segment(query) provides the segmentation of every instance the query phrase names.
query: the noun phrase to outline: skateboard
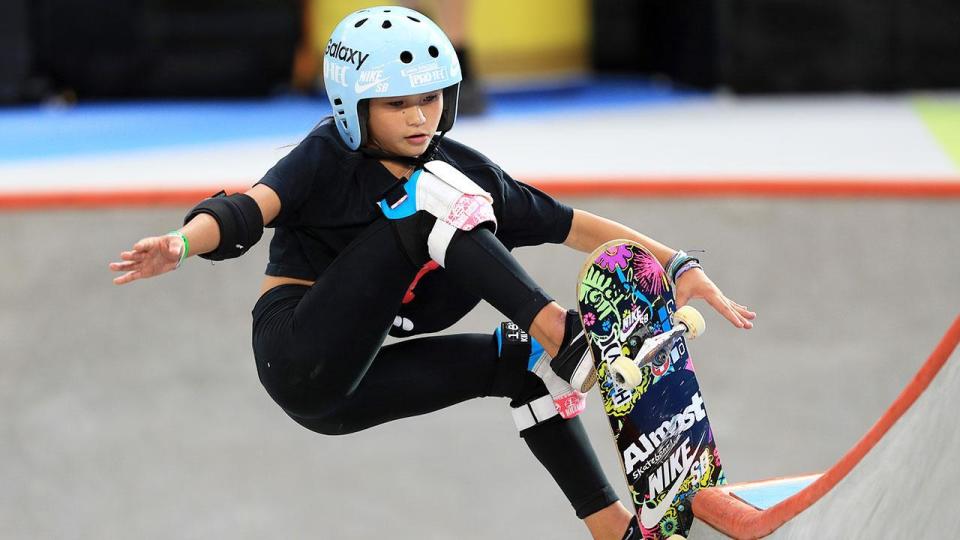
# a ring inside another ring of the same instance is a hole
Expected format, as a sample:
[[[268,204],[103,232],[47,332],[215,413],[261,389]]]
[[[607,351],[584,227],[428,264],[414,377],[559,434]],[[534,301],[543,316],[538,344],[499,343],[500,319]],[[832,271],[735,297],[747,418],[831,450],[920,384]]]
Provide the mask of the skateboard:
[[[598,377],[597,382],[643,537],[660,540],[676,535],[686,536],[693,521],[692,496],[700,489],[725,483],[725,478],[686,342],[704,332],[703,317],[689,305],[676,310],[671,285],[662,266],[643,246],[631,241],[617,240],[606,243],[591,254],[580,272],[577,291],[579,311]]]

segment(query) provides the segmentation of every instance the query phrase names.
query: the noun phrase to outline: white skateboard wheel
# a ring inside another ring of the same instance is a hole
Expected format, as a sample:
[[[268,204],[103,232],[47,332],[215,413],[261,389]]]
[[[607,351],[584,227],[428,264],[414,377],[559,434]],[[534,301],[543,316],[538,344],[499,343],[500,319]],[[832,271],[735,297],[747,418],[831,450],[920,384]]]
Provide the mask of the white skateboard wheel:
[[[685,336],[690,339],[694,339],[701,335],[705,330],[705,321],[702,315],[694,308],[690,306],[683,306],[676,311],[673,315],[674,324],[683,324],[687,329]]]
[[[618,384],[628,387],[636,387],[641,383],[643,378],[641,369],[627,356],[620,356],[613,361],[610,365],[610,370]]]

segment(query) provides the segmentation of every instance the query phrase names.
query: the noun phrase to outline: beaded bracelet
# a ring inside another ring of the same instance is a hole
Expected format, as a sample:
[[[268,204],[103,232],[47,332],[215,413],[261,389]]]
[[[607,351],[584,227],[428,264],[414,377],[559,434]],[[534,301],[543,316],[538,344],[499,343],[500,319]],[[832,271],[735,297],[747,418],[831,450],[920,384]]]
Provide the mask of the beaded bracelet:
[[[699,266],[699,259],[690,256],[682,250],[680,250],[668,261],[665,269],[671,282],[675,283],[681,272],[680,271],[684,266],[691,262],[697,263]]]
[[[674,283],[687,271],[691,269],[696,268],[703,269],[699,262],[694,259],[690,259],[690,260],[679,268],[673,278]]]
[[[675,267],[678,260],[687,256],[685,252],[679,249],[667,262],[664,266],[668,276],[672,275],[672,271]]]
[[[700,258],[692,257],[682,250],[680,250],[668,261],[666,266],[667,276],[675,286],[677,281],[683,273],[692,268],[697,268],[704,269],[700,264]]]
[[[184,260],[188,257],[189,253],[189,242],[186,236],[182,232],[178,231],[172,231],[168,233],[167,232],[167,236],[179,237],[182,241],[182,246],[180,252],[179,259],[175,268],[175,269],[179,268]]]

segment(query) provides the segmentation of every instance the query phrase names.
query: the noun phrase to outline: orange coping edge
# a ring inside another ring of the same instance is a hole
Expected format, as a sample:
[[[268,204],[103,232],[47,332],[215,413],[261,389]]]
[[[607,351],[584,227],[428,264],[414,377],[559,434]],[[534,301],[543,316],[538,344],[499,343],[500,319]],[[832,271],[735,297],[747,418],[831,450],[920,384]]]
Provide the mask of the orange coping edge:
[[[686,198],[715,197],[814,198],[960,198],[960,178],[857,178],[853,177],[775,178],[750,177],[746,178],[664,177],[611,177],[572,181],[559,178],[532,177],[528,183],[555,196],[620,196]],[[189,206],[219,190],[217,187],[175,188],[149,188],[113,190],[0,191],[0,210],[20,210],[149,206]],[[227,182],[226,192],[244,191],[250,186]]]
[[[693,499],[693,511],[697,518],[723,533],[736,539],[755,539],[769,535],[785,523],[814,504],[842,480],[862,459],[909,408],[926,389],[960,342],[960,316],[958,316],[924,364],[886,412],[856,445],[831,468],[805,489],[766,510],[761,511],[728,494],[722,488],[712,488],[701,491]]]

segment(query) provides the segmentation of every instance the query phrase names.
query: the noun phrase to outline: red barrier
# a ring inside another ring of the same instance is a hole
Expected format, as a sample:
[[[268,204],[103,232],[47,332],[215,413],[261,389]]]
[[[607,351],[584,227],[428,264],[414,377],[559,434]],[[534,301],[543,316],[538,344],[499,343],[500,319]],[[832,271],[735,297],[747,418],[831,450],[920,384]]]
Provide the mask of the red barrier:
[[[927,388],[960,342],[960,316],[958,316],[924,364],[886,412],[858,443],[830,469],[810,485],[791,497],[766,510],[761,511],[727,494],[723,488],[712,488],[700,492],[694,497],[693,508],[696,517],[724,534],[739,539],[752,539],[767,536],[818,501],[845,477],[877,443]]]
[[[933,199],[960,198],[960,178],[872,178],[838,177],[793,178],[783,177],[715,178],[665,176],[661,177],[600,177],[587,180],[572,180],[544,177],[530,177],[529,183],[555,196],[577,196],[600,197],[620,196],[641,197],[689,198],[735,197],[779,198],[888,198],[895,199],[928,198]],[[220,187],[183,189],[87,190],[0,192],[0,209],[13,210],[157,206],[189,206],[217,191]],[[250,186],[226,181],[227,192],[242,191]]]

